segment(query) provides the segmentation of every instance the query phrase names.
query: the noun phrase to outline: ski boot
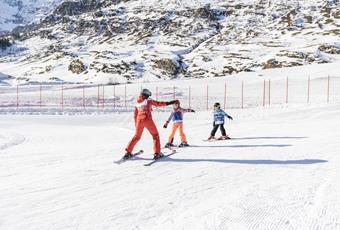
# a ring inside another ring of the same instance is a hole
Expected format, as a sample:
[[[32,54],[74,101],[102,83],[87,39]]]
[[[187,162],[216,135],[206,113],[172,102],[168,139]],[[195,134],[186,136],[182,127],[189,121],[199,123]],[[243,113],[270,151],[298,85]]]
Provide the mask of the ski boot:
[[[162,153],[155,153],[153,159],[156,160],[164,156],[164,154]]]
[[[166,144],[165,147],[165,148],[169,148],[174,146],[175,145],[170,142]]]
[[[219,140],[226,140],[231,138],[227,135],[223,136],[222,136],[217,139]]]
[[[132,157],[133,156],[132,153],[128,152],[126,152],[124,156],[121,158],[124,160],[126,160]]]
[[[187,147],[190,145],[185,141],[184,141],[177,147]]]
[[[215,140],[215,137],[213,136],[211,136],[206,140],[210,141],[211,140]]]

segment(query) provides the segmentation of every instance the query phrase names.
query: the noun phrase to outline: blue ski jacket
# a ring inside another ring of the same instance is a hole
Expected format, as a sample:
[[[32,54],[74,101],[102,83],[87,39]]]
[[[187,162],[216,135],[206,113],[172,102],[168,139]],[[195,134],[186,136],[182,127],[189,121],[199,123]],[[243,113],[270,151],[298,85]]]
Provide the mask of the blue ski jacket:
[[[213,116],[214,124],[217,125],[224,124],[225,120],[225,116],[229,117],[227,116],[229,116],[225,111],[221,109],[218,109],[213,112]]]

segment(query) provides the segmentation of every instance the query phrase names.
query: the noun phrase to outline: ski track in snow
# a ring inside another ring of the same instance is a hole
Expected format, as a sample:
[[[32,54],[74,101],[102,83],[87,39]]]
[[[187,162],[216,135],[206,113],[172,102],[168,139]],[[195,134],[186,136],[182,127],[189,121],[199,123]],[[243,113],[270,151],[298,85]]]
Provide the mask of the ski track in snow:
[[[4,150],[13,146],[19,145],[25,141],[25,137],[21,135],[17,134],[0,134],[0,151],[3,150]]]
[[[17,143],[16,147],[4,148],[0,153],[0,229],[137,229],[311,229],[340,229],[339,201],[340,193],[338,178],[340,145],[337,141],[340,109],[337,105],[320,106],[227,110],[236,119],[226,123],[227,132],[236,139],[214,142],[202,142],[209,134],[211,127],[211,112],[202,112],[185,115],[185,130],[192,147],[181,149],[175,154],[149,167],[142,166],[152,158],[152,138],[146,130],[136,150],[143,149],[144,153],[136,159],[117,165],[112,163],[121,157],[125,146],[133,134],[133,117],[129,123],[126,114],[69,116],[4,116],[0,123],[1,130],[0,143]],[[154,116],[164,145],[170,130],[161,128],[169,113],[155,112]],[[179,141],[176,135],[175,142]]]

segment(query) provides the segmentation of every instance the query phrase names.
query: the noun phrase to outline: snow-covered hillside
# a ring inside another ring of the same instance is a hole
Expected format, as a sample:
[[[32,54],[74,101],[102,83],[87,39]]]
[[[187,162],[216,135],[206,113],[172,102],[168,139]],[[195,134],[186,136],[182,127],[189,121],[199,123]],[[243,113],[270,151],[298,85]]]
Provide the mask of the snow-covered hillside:
[[[32,23],[37,23],[59,4],[63,0],[0,0],[0,32],[9,31],[13,29],[18,26],[23,26]]]
[[[209,1],[147,1],[141,0],[125,1],[89,0],[87,1],[64,1],[54,9],[52,13],[37,24],[15,29],[12,34],[1,37],[2,41],[9,40],[12,46],[8,47],[6,41],[0,54],[0,68],[2,73],[14,76],[21,82],[29,83],[33,77],[48,82],[69,76],[72,80],[76,75],[80,78],[78,82],[92,83],[97,82],[105,83],[134,81],[141,79],[148,81],[181,77],[208,77],[225,76],[233,73],[291,66],[333,62],[339,61],[340,47],[340,2],[336,0],[315,0],[311,1],[283,0],[252,1],[248,0],[236,1],[232,0],[224,1],[219,0]]]
[[[133,115],[121,114],[94,116],[2,116],[0,122],[0,230],[70,229],[89,230],[115,229],[126,230],[137,229],[141,230],[162,229],[208,230],[213,229],[225,230],[288,229],[311,230],[336,230],[340,228],[340,186],[339,182],[340,168],[339,144],[340,109],[339,105],[315,106],[293,108],[228,110],[235,120],[227,124],[228,133],[235,139],[218,142],[201,142],[208,137],[211,127],[211,112],[202,112],[185,115],[185,130],[192,147],[181,149],[174,155],[149,167],[142,166],[152,158],[152,139],[146,131],[137,149],[144,149],[145,153],[138,158],[120,165],[112,163],[123,155],[123,150],[133,133]],[[163,124],[169,113],[153,113],[159,128]],[[162,144],[164,144],[169,131],[160,128]],[[179,143],[176,135],[174,143]]]

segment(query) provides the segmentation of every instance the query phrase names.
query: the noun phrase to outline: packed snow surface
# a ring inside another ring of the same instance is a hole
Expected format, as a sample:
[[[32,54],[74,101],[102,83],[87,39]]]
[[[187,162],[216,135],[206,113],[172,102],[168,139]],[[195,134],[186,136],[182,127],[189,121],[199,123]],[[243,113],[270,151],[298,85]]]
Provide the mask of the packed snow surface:
[[[133,135],[134,129],[132,114],[128,113],[105,115],[46,116],[2,115],[0,124],[0,230],[73,229],[194,229],[340,229],[340,167],[340,144],[338,140],[340,133],[340,106],[335,104],[322,105],[288,106],[227,110],[235,119],[226,123],[227,131],[233,139],[226,141],[204,142],[212,128],[211,111],[185,115],[185,132],[192,147],[181,149],[175,154],[149,167],[143,165],[152,159],[152,138],[146,130],[136,149],[145,151],[140,157],[117,166],[112,162],[121,158],[126,144]],[[161,128],[169,113],[155,111],[154,116],[164,145],[170,130]],[[174,143],[180,142],[177,135]]]

